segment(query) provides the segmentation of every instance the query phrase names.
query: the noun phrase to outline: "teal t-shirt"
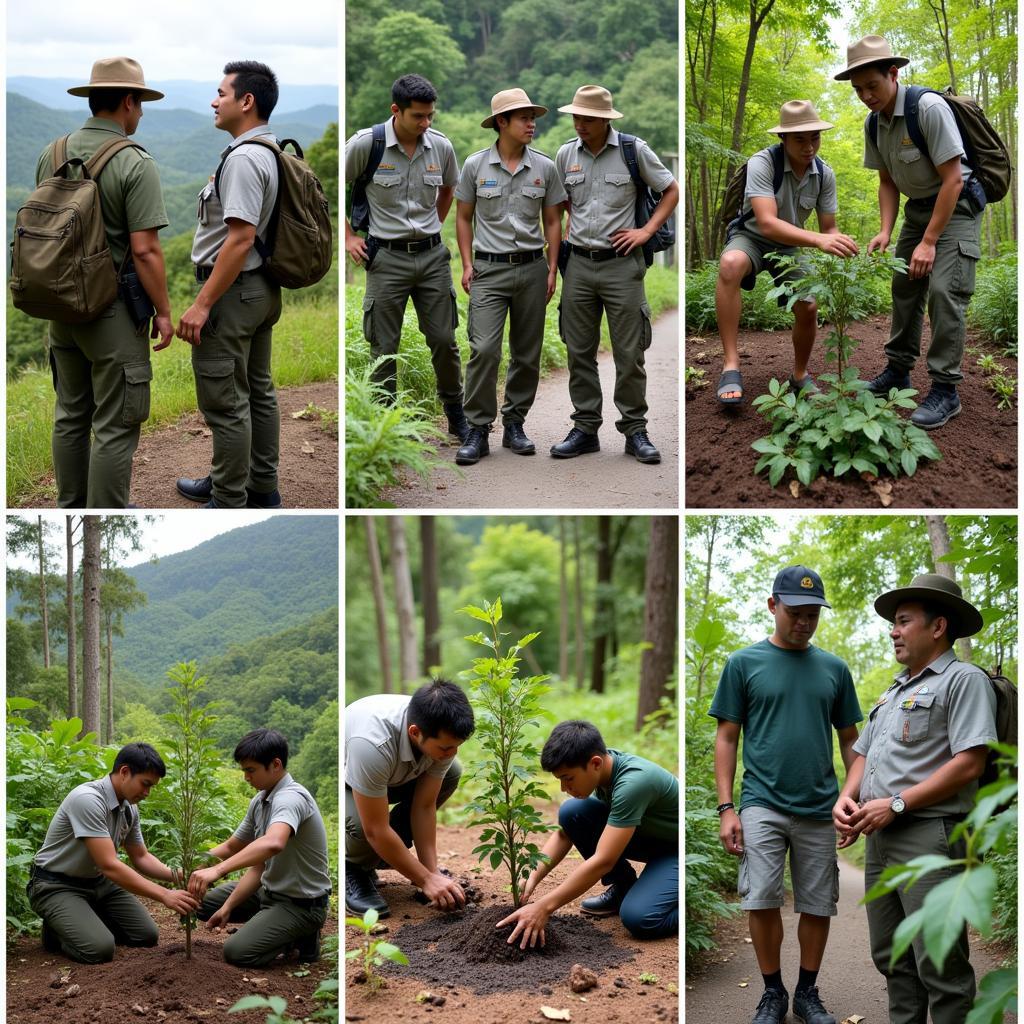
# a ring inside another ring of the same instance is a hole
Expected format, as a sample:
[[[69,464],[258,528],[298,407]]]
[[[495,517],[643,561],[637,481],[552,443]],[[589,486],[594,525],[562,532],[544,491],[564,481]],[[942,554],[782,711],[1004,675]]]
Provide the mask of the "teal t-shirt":
[[[623,828],[635,827],[640,836],[675,842],[678,836],[679,798],[678,780],[664,768],[642,757],[608,748],[613,760],[611,780],[607,788],[599,787],[594,792],[594,797],[610,805],[607,825]]]
[[[814,646],[800,651],[778,648],[767,639],[734,653],[727,661],[708,714],[742,725],[744,772],[741,793],[741,807],[756,805],[803,817],[828,820],[838,795],[838,784],[833,765],[833,730],[851,727],[863,718],[849,669],[841,659]]]

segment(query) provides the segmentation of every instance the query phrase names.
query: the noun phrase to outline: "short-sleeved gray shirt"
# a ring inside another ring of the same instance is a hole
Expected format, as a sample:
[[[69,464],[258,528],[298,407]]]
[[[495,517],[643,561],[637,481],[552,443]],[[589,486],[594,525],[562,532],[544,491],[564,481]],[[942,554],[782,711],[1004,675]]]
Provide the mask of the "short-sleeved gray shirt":
[[[555,163],[569,197],[570,205],[569,243],[591,249],[612,249],[611,236],[618,231],[635,227],[636,190],[620,148],[618,130],[610,128],[606,144],[596,156],[578,137],[562,145],[556,154]],[[637,162],[641,178],[655,191],[663,192],[676,180],[644,140],[637,138],[635,143]]]
[[[790,224],[802,228],[812,212],[816,211],[819,218],[824,215],[834,215],[838,210],[835,172],[823,161],[823,173],[819,174],[816,161],[812,161],[802,178],[798,179],[786,154],[783,159],[783,178],[779,193],[773,190],[773,162],[770,146],[752,155],[747,163],[747,175],[742,212],[746,213],[752,209],[751,199],[759,197],[776,199],[778,218]],[[743,230],[764,238],[753,215],[745,221]]]
[[[84,783],[76,787],[64,798],[49,825],[43,844],[33,861],[40,868],[76,877],[95,879],[100,873],[83,840],[89,838],[110,838],[116,848],[143,844],[138,809],[127,800],[119,802],[109,776],[101,779]]]
[[[262,792],[253,798],[241,823],[234,833],[235,838],[247,843],[264,836],[273,823],[286,823],[293,833],[282,851],[266,861],[262,877],[262,885],[271,892],[290,897],[305,899],[321,896],[331,890],[325,827],[316,802],[307,790],[286,773],[269,793]]]
[[[906,88],[898,83],[896,101],[891,121],[880,113],[878,117],[878,146],[871,137],[869,115],[864,124],[865,150],[864,167],[877,170],[884,168],[892,179],[900,193],[910,198],[926,198],[938,193],[942,180],[935,165],[944,163],[959,155],[961,159],[961,169],[964,180],[971,174],[954,116],[947,103],[939,95],[928,93],[921,96],[918,103],[918,125],[928,145],[927,157],[913,142],[906,128],[905,110]]]
[[[441,222],[437,212],[438,189],[443,186],[454,188],[458,181],[459,169],[452,143],[441,133],[431,128],[419,139],[411,159],[399,143],[394,128],[392,119],[385,124],[385,147],[380,163],[366,188],[369,211],[369,234],[384,240],[415,240],[441,232]],[[372,146],[372,127],[357,132],[346,142],[346,179],[353,182],[366,168]]]
[[[382,694],[363,698],[354,702],[345,709],[345,785],[357,792],[371,798],[386,797],[388,786],[397,786],[426,774],[442,779],[455,759],[435,760],[415,750],[408,734],[408,708],[411,696]]]
[[[866,757],[860,795],[863,801],[891,796],[926,779],[959,752],[995,740],[995,696],[984,671],[973,665],[958,661],[952,651],[946,651],[913,678],[904,669],[869,712],[868,722],[853,749]],[[965,814],[971,810],[978,783],[973,782],[945,800],[913,811],[916,816],[929,817]]]
[[[271,150],[261,145],[244,145],[246,140],[259,136],[275,137],[270,125],[260,125],[238,136],[219,154],[223,160],[218,197],[213,176],[199,194],[198,221],[192,249],[192,263],[202,266],[212,267],[228,235],[227,219],[237,219],[256,226],[256,235],[265,239],[278,191],[278,175],[277,158]],[[254,245],[246,256],[242,271],[257,269],[263,262]]]
[[[455,196],[458,201],[474,204],[474,247],[482,251],[493,253],[507,253],[543,249],[545,242],[542,224],[542,209],[563,204],[567,196],[553,161],[544,154],[528,146],[515,170],[510,172],[502,161],[495,144],[470,156],[463,166]]]

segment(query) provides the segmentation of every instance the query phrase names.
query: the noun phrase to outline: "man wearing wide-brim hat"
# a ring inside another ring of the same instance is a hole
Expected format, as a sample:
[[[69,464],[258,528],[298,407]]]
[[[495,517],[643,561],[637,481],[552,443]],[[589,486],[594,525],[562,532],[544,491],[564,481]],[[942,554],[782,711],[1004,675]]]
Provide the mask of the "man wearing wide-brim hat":
[[[50,360],[56,393],[52,449],[59,507],[122,508],[128,506],[132,459],[138,443],[141,425],[149,417],[151,372],[148,321],[138,328],[120,295],[96,320],[82,324],[50,323]],[[71,95],[87,97],[91,114],[83,126],[66,137],[66,157],[86,161],[108,143],[116,149],[102,167],[97,181],[106,236],[114,266],[128,271],[132,261],[140,282],[155,309],[150,337],[160,339],[153,350],[167,348],[173,336],[164,262],[158,231],[168,223],[156,164],[145,150],[127,139],[138,129],[144,102],[161,99],[164,94],[146,86],[141,64],[129,57],[98,59],[88,83],[67,89]],[[59,140],[47,146],[37,162],[36,183],[52,176]]]
[[[550,449],[552,457],[569,458],[600,451],[598,432],[602,424],[602,394],[597,362],[602,311],[606,312],[616,371],[614,402],[620,414],[615,426],[625,437],[625,453],[644,463],[660,463],[660,454],[648,435],[644,354],[652,339],[651,315],[643,285],[646,263],[643,248],[674,211],[680,192],[674,177],[644,140],[619,133],[611,124],[624,116],[614,108],[610,91],[597,84],[579,87],[572,102],[558,110],[572,115],[577,137],[561,146],[554,160],[569,197],[568,255],[560,301],[560,333],[567,348],[573,427],[565,439]],[[637,189],[622,149],[632,138],[640,178],[661,197],[647,223],[636,226]]]
[[[536,447],[523,429],[538,387],[546,308],[556,288],[562,205],[567,197],[552,160],[531,146],[538,120],[548,109],[533,102],[522,88],[509,88],[493,95],[490,114],[480,125],[497,133],[494,143],[466,158],[455,193],[457,202],[456,231],[463,266],[462,286],[469,295],[468,335],[471,353],[466,372],[464,408],[471,432],[456,454],[456,463],[470,466],[489,454],[488,434],[498,414],[497,381],[505,323],[509,321],[509,358],[501,416],[503,424],[502,446],[519,455],[533,455]]]
[[[810,100],[789,100],[781,106],[778,124],[768,130],[781,141],[752,155],[747,162],[745,183],[738,211],[726,211],[729,221],[716,284],[716,312],[724,359],[716,396],[723,405],[741,404],[744,396],[738,348],[738,335],[742,306],[741,289],[752,290],[761,270],[768,270],[776,283],[800,275],[794,271],[782,272],[774,261],[778,255],[795,255],[800,247],[812,247],[844,258],[858,252],[855,240],[839,232],[836,222],[837,202],[836,177],[831,167],[817,156],[822,134],[835,126],[820,118]],[[788,380],[795,392],[818,390],[807,370],[817,331],[817,305],[809,297],[793,304],[794,323],[792,334],[794,369]],[[804,226],[813,210],[817,214],[818,232]],[[788,301],[784,295],[777,300],[784,309]]]
[[[965,314],[975,287],[976,266],[980,257],[980,226],[985,197],[979,183],[973,178],[956,120],[946,101],[938,93],[909,90],[899,82],[899,70],[910,62],[908,58],[894,54],[884,37],[870,34],[848,46],[847,65],[834,79],[847,80],[870,112],[865,121],[864,166],[879,171],[880,232],[869,242],[868,252],[887,250],[898,214],[901,195],[906,197],[904,220],[894,254],[908,262],[908,272],[893,274],[890,336],[885,348],[887,365],[868,385],[874,394],[887,397],[892,388],[910,388],[910,371],[920,355],[923,315],[927,304],[931,335],[926,364],[931,384],[929,393],[911,416],[911,422],[925,429],[936,429],[961,412],[957,385],[963,378],[961,367],[966,335]],[[907,117],[916,106],[916,135]]]
[[[854,748],[857,755],[832,815],[845,847],[863,833],[866,837],[865,886],[870,890],[887,867],[929,854],[959,859],[965,855],[964,840],[949,841],[950,832],[971,812],[988,751],[986,744],[996,739],[994,690],[984,670],[956,658],[951,646],[956,639],[979,632],[983,618],[952,579],[932,573],[916,576],[909,586],[883,593],[874,603],[875,610],[890,623],[895,659],[906,667],[878,699]],[[895,965],[890,966],[894,935],[902,923],[920,908],[929,892],[956,872],[945,868],[929,873],[907,890],[900,889],[867,903],[872,959],[886,980],[891,1022],[923,1024],[930,1009],[932,1024],[963,1024],[973,1004],[976,977],[969,961],[968,935],[965,926],[940,971],[926,954],[922,932]]]

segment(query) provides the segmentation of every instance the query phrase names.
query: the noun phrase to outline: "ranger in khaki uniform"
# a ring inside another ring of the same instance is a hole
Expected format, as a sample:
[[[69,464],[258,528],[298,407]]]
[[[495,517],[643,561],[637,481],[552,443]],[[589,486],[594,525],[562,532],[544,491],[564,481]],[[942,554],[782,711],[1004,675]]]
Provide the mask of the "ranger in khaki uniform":
[[[192,872],[188,889],[203,902],[197,916],[212,928],[239,921],[247,922],[224,943],[225,961],[240,966],[259,966],[270,962],[279,954],[297,948],[300,960],[311,962],[320,957],[319,933],[327,914],[331,889],[325,827],[314,797],[287,772],[288,744],[284,736],[275,730],[258,729],[241,738],[233,754],[250,786],[259,791],[233,835],[209,852],[220,864]],[[207,891],[212,882],[239,868],[248,869],[238,882],[228,883]]]
[[[135,895],[155,899],[182,916],[198,909],[198,901],[185,890],[168,890],[149,881],[142,875],[181,885],[179,872],[164,864],[145,849],[136,807],[167,772],[154,747],[137,742],[120,749],[109,776],[77,786],[63,799],[48,828],[44,842],[33,861],[27,890],[31,906],[43,921],[42,939],[45,949],[87,964],[111,961],[117,944],[154,947],[158,940],[158,927]],[[130,867],[118,858],[118,846],[124,849],[132,863]]]
[[[392,89],[391,119],[385,124],[385,147],[381,160],[365,189],[369,210],[369,232],[366,239],[355,232],[347,219],[345,247],[354,262],[367,268],[362,327],[374,361],[383,357],[373,378],[384,386],[393,401],[397,395],[397,356],[405,309],[411,297],[431,357],[439,398],[445,408],[450,433],[464,442],[470,428],[463,411],[461,360],[455,337],[458,316],[448,248],[441,241],[441,226],[450,209],[459,172],[454,150],[447,137],[431,128],[437,94],[430,81],[414,73],[395,80]],[[346,177],[351,183],[366,170],[373,143],[371,127],[357,132],[346,143]]]
[[[197,479],[178,478],[177,492],[210,508],[277,508],[282,504],[278,486],[280,415],[271,372],[272,331],[281,314],[281,286],[264,274],[254,239],[266,236],[279,187],[276,155],[264,145],[245,145],[248,139],[274,136],[268,121],[279,97],[276,77],[268,66],[252,61],[228,62],[212,105],[215,126],[231,134],[233,142],[222,152],[219,189],[213,177],[199,195],[198,223],[191,254],[200,291],[178,324],[177,335],[193,346],[192,359],[198,406],[213,434],[213,458],[209,476]]]
[[[152,372],[145,324],[137,328],[120,296],[96,320],[83,324],[51,323],[49,356],[56,395],[52,448],[59,508],[123,508],[128,505],[132,463],[142,424],[149,416]],[[154,351],[168,347],[173,337],[164,261],[157,232],[168,223],[156,164],[144,150],[129,146],[113,156],[98,179],[103,220],[113,261],[118,268],[129,254],[140,281],[155,307],[151,338],[161,338]],[[87,160],[110,139],[134,135],[143,115],[142,102],[162,99],[163,93],[146,87],[141,66],[131,58],[119,57],[96,61],[89,84],[68,89],[71,95],[87,97],[92,116],[68,138],[67,157]],[[53,174],[52,144],[43,151],[37,165],[37,184]]]
[[[996,739],[994,691],[986,675],[979,667],[958,661],[951,648],[956,639],[976,634],[983,626],[982,614],[964,598],[957,583],[939,574],[923,574],[904,587],[883,594],[874,602],[875,611],[890,623],[895,659],[906,667],[870,710],[867,725],[854,747],[856,757],[832,814],[845,847],[863,833],[866,838],[865,887],[870,890],[888,866],[905,864],[917,857],[935,855],[956,859],[965,857],[965,840],[949,841],[950,833],[971,811],[988,752],[987,743]],[[972,1007],[976,988],[965,925],[939,972],[926,952],[922,932],[895,965],[890,966],[894,935],[901,924],[921,907],[930,890],[955,874],[954,868],[930,872],[908,889],[902,888],[866,904],[872,957],[887,983],[890,1024],[925,1024],[929,1016],[933,1024],[963,1024]]]
[[[535,447],[522,428],[537,391],[546,307],[557,285],[557,261],[561,230],[561,205],[567,197],[552,160],[527,144],[535,135],[535,121],[548,110],[532,103],[524,90],[516,88],[496,93],[491,102],[492,113],[480,124],[499,133],[495,144],[470,156],[462,169],[457,190],[457,235],[463,266],[462,287],[470,295],[468,331],[471,355],[466,374],[466,415],[472,429],[456,457],[458,465],[474,464],[489,453],[487,436],[498,413],[496,387],[506,318],[510,323],[509,360],[502,411],[503,446],[518,454],[534,455]]]
[[[909,63],[908,58],[893,55],[885,38],[871,34],[848,47],[848,67],[833,77],[850,81],[858,97],[873,112],[865,121],[865,167],[878,170],[881,230],[869,243],[868,252],[887,249],[899,210],[900,194],[908,197],[895,254],[908,262],[908,274],[893,274],[891,332],[885,351],[889,364],[868,386],[877,395],[887,396],[891,388],[910,388],[909,372],[919,356],[924,309],[927,304],[932,338],[926,361],[932,389],[911,417],[911,422],[925,429],[936,429],[961,412],[956,386],[963,378],[961,368],[966,335],[965,314],[975,287],[976,266],[980,257],[980,225],[985,196],[967,163],[955,117],[942,97],[925,93],[918,102],[918,123],[929,150],[925,156],[910,139],[904,117],[906,90],[898,81],[898,69]],[[870,127],[873,119],[877,121],[877,145]]]
[[[614,402],[621,416],[615,425],[626,437],[625,452],[644,463],[660,463],[660,454],[647,435],[645,352],[652,340],[651,315],[642,283],[646,270],[642,247],[667,219],[678,202],[678,183],[644,141],[636,139],[636,155],[642,180],[663,196],[645,227],[635,227],[636,191],[611,121],[624,116],[613,108],[611,92],[599,86],[586,85],[577,90],[572,104],[559,108],[559,112],[572,114],[578,138],[563,145],[557,153],[555,163],[568,193],[570,255],[565,273],[559,309],[560,331],[568,352],[574,427],[563,441],[550,448],[553,457],[568,458],[599,450],[598,431],[601,425],[602,396],[597,361],[602,311],[607,314],[616,371]]]

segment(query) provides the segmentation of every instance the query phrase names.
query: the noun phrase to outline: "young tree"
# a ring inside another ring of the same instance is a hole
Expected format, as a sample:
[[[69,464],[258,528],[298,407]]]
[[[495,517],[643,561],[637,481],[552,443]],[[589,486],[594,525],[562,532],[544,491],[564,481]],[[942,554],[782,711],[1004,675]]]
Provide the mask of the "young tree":
[[[377,631],[377,640],[381,671],[381,685],[383,693],[390,693],[392,689],[391,665],[387,631],[386,606],[381,561],[374,517],[366,516],[364,520],[367,537],[367,546],[372,590],[374,598],[375,616]]]
[[[74,535],[76,528],[75,517],[68,515],[66,519],[66,590],[65,599],[67,619],[67,660],[68,718],[75,718],[78,713],[77,662],[77,636],[74,593]],[[81,518],[77,523],[81,525]]]
[[[423,674],[429,675],[432,668],[441,664],[439,594],[439,582],[438,559],[435,519],[431,516],[424,515],[419,517],[421,549],[421,601],[423,613]]]
[[[101,589],[101,611],[105,641],[106,682],[105,699],[105,726],[102,739],[107,743],[113,742],[114,729],[113,714],[114,695],[112,670],[113,662],[113,636],[124,636],[123,623],[125,614],[147,603],[147,595],[138,589],[134,577],[111,563],[111,553],[109,547],[104,554],[104,565]]]
[[[490,656],[474,659],[469,682],[475,693],[478,711],[476,734],[486,755],[475,776],[484,785],[484,792],[468,805],[477,816],[471,824],[488,826],[480,834],[481,843],[472,852],[489,859],[494,871],[504,862],[510,876],[513,907],[519,908],[521,884],[544,858],[538,846],[528,840],[529,834],[553,830],[557,826],[546,824],[531,803],[531,799],[547,799],[547,794],[533,778],[540,753],[525,737],[527,727],[538,725],[542,711],[541,698],[550,691],[544,675],[522,677],[518,674],[519,652],[540,634],[527,634],[502,655],[502,633],[497,629],[503,615],[500,596],[493,605],[486,602],[483,609],[469,605],[459,610],[488,625],[489,635],[481,632],[465,639],[490,649]]]
[[[98,734],[100,730],[100,578],[101,527],[100,516],[83,516],[83,565],[82,582],[83,604],[83,729],[85,733],[93,732]]]
[[[411,576],[405,532],[405,525],[403,517],[388,517],[388,523],[391,551],[391,563],[395,584],[395,599],[398,624],[400,664],[400,688],[404,693],[406,683],[415,680],[418,675],[416,652],[415,615]]]
[[[644,623],[644,639],[647,645],[642,655],[636,727],[638,731],[643,727],[645,717],[659,707],[661,697],[667,694],[667,684],[676,668],[676,642],[678,613],[678,519],[670,516],[654,516],[651,520],[649,547],[646,565],[646,589]]]
[[[39,514],[35,522],[16,516],[9,517],[7,528],[7,549],[14,554],[33,554],[38,564],[38,574],[8,572],[8,585],[10,590],[12,580],[17,582],[19,590],[23,590],[27,597],[27,587],[34,587],[38,593],[38,609],[41,632],[41,645],[44,669],[50,668],[50,637],[47,574],[52,553],[47,543],[47,524]]]

